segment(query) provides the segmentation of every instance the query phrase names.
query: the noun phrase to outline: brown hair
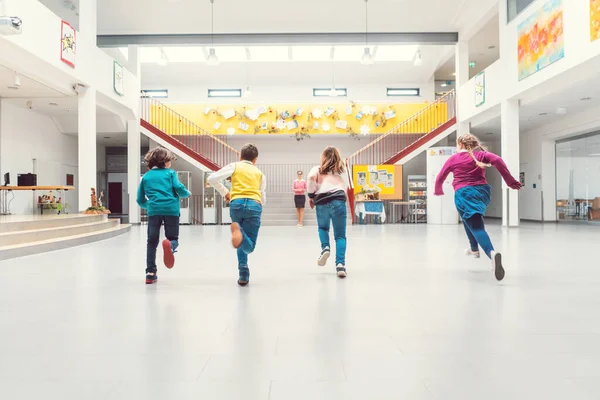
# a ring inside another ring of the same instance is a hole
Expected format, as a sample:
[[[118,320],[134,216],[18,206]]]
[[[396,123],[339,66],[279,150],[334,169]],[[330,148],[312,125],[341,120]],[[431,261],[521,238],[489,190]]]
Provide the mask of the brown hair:
[[[457,143],[463,146],[465,150],[467,150],[474,161],[479,168],[486,168],[491,165],[478,161],[474,155],[474,150],[478,149],[485,150],[480,141],[475,135],[469,134],[463,134],[457,138]]]
[[[342,174],[345,170],[345,165],[343,161],[337,148],[330,146],[323,151],[321,158],[321,162],[319,170],[319,174],[327,174],[331,173],[336,174]]]
[[[170,151],[162,147],[158,147],[149,151],[144,158],[148,168],[151,169],[155,167],[161,168],[165,168],[167,162],[171,161],[176,160],[175,155]]]
[[[242,147],[240,154],[241,152],[241,159],[246,161],[250,161],[251,162],[258,157],[259,153],[257,147],[253,144],[247,144]]]

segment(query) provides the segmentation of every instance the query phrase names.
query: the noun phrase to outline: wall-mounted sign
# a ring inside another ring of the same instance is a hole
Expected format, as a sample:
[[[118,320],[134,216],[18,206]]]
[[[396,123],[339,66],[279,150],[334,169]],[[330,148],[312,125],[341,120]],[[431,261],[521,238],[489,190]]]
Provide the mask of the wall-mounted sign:
[[[114,61],[114,68],[113,73],[114,75],[113,80],[114,88],[115,92],[121,96],[125,95],[124,94],[124,71],[123,66],[122,66],[116,61]]]
[[[67,21],[62,21],[61,30],[61,61],[65,63],[75,69],[76,42],[76,31]]]
[[[477,75],[476,76],[474,81],[475,85],[475,104],[477,108],[485,103],[485,72],[482,72]]]

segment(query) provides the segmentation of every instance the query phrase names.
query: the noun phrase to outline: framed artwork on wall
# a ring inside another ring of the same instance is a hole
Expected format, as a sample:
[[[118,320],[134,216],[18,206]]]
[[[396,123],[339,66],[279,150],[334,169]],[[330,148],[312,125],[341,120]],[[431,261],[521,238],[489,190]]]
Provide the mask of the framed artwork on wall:
[[[475,104],[477,108],[485,103],[485,72],[482,72],[475,76],[474,84],[475,82]]]
[[[61,61],[75,69],[76,43],[76,30],[67,22],[63,20],[61,23]]]
[[[114,61],[114,76],[113,80],[114,84],[114,88],[115,92],[121,96],[125,95],[124,94],[123,67],[116,61]]]

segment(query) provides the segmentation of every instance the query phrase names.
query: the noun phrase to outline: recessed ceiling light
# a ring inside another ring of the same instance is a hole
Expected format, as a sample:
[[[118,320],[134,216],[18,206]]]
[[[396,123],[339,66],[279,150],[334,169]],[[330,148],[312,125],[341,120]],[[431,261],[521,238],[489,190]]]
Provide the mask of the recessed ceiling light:
[[[487,132],[486,135],[492,135],[495,133],[491,132]]]
[[[591,97],[584,97],[579,100],[583,101],[588,101],[592,99]]]
[[[105,136],[102,138],[106,139],[110,139],[110,137],[109,136]]]
[[[560,115],[564,115],[567,114],[567,109],[565,108],[557,108],[556,110],[556,114]]]
[[[496,46],[494,45],[492,45],[487,48],[491,50],[496,48]]]
[[[52,106],[58,106],[58,103],[54,102],[50,102],[49,105]]]
[[[545,112],[541,112],[543,113],[539,113],[539,116],[545,116],[548,114]]]

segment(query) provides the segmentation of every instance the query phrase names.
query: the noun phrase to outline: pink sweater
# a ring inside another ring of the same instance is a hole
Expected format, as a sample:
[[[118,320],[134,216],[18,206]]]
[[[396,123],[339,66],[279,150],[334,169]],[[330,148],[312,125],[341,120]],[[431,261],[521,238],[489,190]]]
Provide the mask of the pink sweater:
[[[307,182],[304,180],[300,181],[296,180],[294,180],[293,185],[293,190],[295,195],[304,195],[307,189]]]
[[[449,174],[453,172],[453,186],[455,191],[468,186],[487,185],[486,174],[486,169],[478,167],[468,152],[462,151],[450,157],[446,162],[436,179],[434,195],[443,195],[443,183]],[[518,181],[513,177],[502,159],[498,156],[492,153],[485,151],[474,152],[475,159],[484,163],[490,164],[497,169],[507,184],[511,187],[515,185],[519,185]]]

